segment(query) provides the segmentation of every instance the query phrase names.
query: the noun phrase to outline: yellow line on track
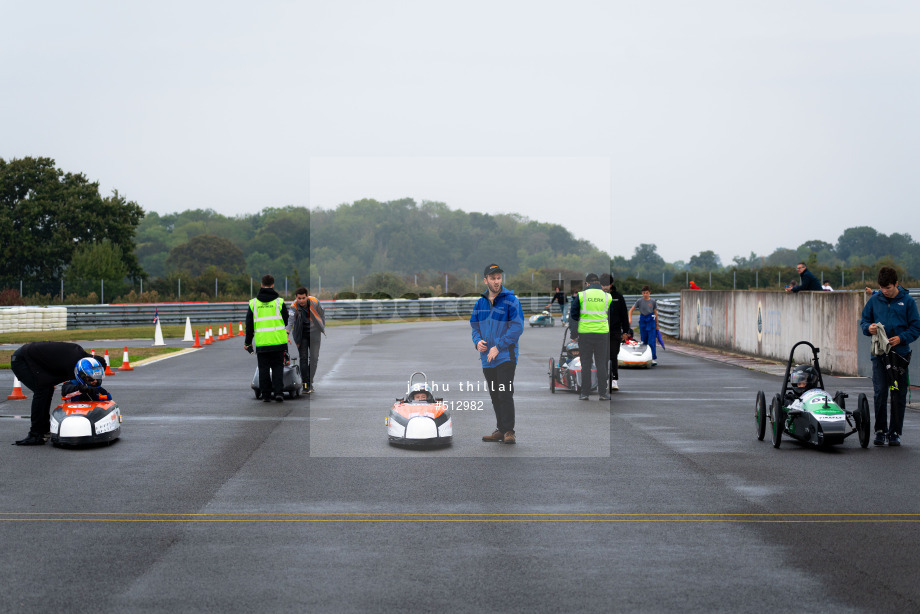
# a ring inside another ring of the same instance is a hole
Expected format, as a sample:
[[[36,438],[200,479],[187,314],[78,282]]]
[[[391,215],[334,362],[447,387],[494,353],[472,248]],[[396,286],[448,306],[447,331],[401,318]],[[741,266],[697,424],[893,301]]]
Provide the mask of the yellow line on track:
[[[387,513],[382,512],[304,513],[222,513],[218,514],[196,513],[172,513],[34,512],[0,512],[0,522],[105,522],[238,523],[266,523],[303,522],[326,523],[422,522],[431,523],[522,523],[787,523],[830,524],[875,523],[920,523],[920,513],[893,513],[873,514],[869,513],[817,514],[794,513],[790,514],[671,513],[662,514],[624,513]]]

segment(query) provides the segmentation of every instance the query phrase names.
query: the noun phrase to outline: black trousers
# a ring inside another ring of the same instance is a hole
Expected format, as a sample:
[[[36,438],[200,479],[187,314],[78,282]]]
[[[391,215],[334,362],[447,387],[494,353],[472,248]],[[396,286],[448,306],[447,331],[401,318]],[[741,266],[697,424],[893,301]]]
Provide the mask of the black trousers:
[[[608,379],[607,370],[607,364],[609,353],[609,333],[579,333],[578,337],[579,351],[582,369],[582,379],[580,396],[590,396],[592,382],[591,369],[596,366],[597,376],[597,382],[599,395],[607,395],[606,388]]]
[[[515,409],[513,397],[513,384],[516,368],[516,364],[512,359],[495,367],[483,368],[483,372],[487,383],[496,418],[496,428],[502,433],[515,430]]]
[[[610,347],[609,357],[610,355],[611,364],[609,377],[609,381],[613,381],[618,380],[618,354],[620,347],[620,335],[611,336],[609,340]]]
[[[312,385],[316,373],[321,342],[322,333],[316,332],[307,336],[306,342],[302,344],[301,355],[301,363],[302,367],[305,371],[305,377],[308,377],[307,382]],[[306,359],[302,358],[306,349]]]
[[[257,362],[259,370],[259,385],[261,393],[263,399],[283,395],[283,362],[284,350],[275,351],[257,352]]]
[[[33,398],[31,408],[31,418],[30,435],[42,436],[50,431],[50,410],[54,395],[55,386],[43,383],[42,374],[22,356],[18,355],[18,349],[11,358],[11,369],[20,382],[33,392]]]
[[[898,375],[896,382],[898,386],[896,390],[891,390],[887,378],[884,365],[878,357],[873,356],[871,360],[873,369],[874,405],[875,420],[873,430],[888,433],[902,434],[909,383],[907,374]],[[889,396],[891,400],[890,407],[890,422],[888,418],[888,402]]]

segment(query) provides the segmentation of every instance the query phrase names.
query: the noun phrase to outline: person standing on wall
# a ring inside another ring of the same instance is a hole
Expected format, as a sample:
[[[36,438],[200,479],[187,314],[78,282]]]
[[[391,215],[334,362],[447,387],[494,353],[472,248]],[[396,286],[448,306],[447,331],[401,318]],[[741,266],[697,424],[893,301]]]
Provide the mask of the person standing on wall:
[[[796,269],[800,277],[800,284],[787,286],[784,291],[796,293],[802,291],[822,291],[824,290],[819,280],[807,268],[804,262],[797,263]]]
[[[244,348],[252,354],[254,344],[259,371],[259,384],[262,400],[269,403],[272,399],[283,403],[283,365],[287,342],[286,325],[289,317],[288,309],[283,300],[274,289],[274,278],[271,274],[262,277],[260,290],[256,297],[250,301],[246,319],[246,332]]]
[[[611,318],[612,297],[600,287],[598,274],[590,273],[585,277],[586,289],[578,295],[571,305],[569,326],[571,337],[578,340],[581,362],[581,383],[579,400],[588,400],[592,386],[591,367],[596,368],[597,387],[600,401],[609,401],[607,390],[607,365],[609,353],[610,333],[609,322]]]

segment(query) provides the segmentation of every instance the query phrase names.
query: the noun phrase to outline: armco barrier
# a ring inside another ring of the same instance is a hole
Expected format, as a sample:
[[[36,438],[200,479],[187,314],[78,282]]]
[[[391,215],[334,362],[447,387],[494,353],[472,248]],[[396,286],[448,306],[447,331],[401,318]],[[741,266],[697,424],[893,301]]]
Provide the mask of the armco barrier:
[[[158,313],[161,324],[184,324],[186,317],[194,322],[236,322],[245,320],[248,309],[248,302],[228,303],[170,303],[95,305],[67,305],[67,328],[116,327],[142,325],[152,325],[154,314]],[[322,301],[327,320],[340,320],[377,318],[469,316],[478,297],[439,297],[435,298],[378,300],[346,300]],[[538,313],[543,310],[551,298],[546,295],[519,297],[525,314]]]
[[[680,309],[681,301],[679,297],[675,299],[661,300],[657,300],[659,329],[665,334],[674,337],[680,337]]]
[[[248,302],[204,303],[191,303],[110,304],[76,305],[66,306],[66,329],[96,328],[153,325],[154,313],[158,314],[161,324],[184,324],[189,317],[194,325],[199,322],[237,322],[245,320],[248,309]],[[457,317],[468,318],[478,296],[467,297],[444,297],[413,299],[369,300],[339,300],[321,301],[328,320],[349,320],[373,318]],[[549,295],[519,296],[525,316],[542,312],[551,299]],[[632,307],[639,295],[625,296],[628,307]],[[658,295],[658,299],[679,299],[678,295]],[[558,307],[553,304],[552,313],[558,318]],[[25,308],[4,308],[0,313],[8,310]],[[65,307],[50,308],[62,311]]]

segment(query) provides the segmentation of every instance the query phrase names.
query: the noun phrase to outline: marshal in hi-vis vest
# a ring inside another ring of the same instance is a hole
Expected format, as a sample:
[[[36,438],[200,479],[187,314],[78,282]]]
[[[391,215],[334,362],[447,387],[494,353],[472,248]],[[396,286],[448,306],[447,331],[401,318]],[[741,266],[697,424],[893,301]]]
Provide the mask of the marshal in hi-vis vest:
[[[261,302],[254,298],[249,304],[253,314],[253,323],[254,327],[253,344],[257,347],[263,347],[277,345],[287,345],[287,336],[281,312],[283,301],[280,297],[270,302]]]
[[[611,296],[601,289],[594,288],[586,290],[578,294],[580,305],[580,310],[578,328],[578,333],[609,333],[608,312]]]

